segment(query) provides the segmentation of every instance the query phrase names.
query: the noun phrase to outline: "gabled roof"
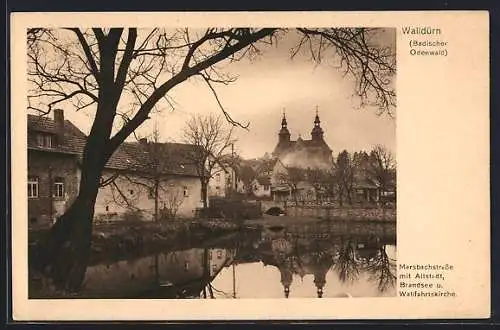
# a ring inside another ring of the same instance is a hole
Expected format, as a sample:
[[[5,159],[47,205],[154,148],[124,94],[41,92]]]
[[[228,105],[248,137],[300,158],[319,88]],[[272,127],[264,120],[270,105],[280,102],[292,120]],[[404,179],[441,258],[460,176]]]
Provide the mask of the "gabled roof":
[[[175,143],[154,143],[124,142],[112,155],[106,165],[106,168],[117,170],[140,171],[146,173],[151,173],[155,163],[158,167],[160,173],[176,175],[191,176],[198,176],[196,166],[189,155],[195,152],[196,148],[194,145]],[[37,146],[36,137],[32,134],[28,134],[28,149],[46,152],[55,152],[73,154],[78,156],[82,156],[86,142],[87,136],[68,120],[64,120],[64,138],[56,143],[52,148],[46,148]],[[54,120],[46,117],[32,115],[28,115],[28,133],[37,132],[56,134],[56,128]]]
[[[271,185],[271,181],[269,177],[265,176],[260,176],[255,179],[258,183],[259,184],[264,186],[267,185]]]
[[[190,155],[195,152],[196,146],[187,144],[173,143],[158,143],[124,142],[114,153],[108,162],[106,167],[110,169],[114,169],[132,171],[138,171],[144,173],[157,173],[188,176],[198,176],[197,168]]]
[[[265,172],[272,172],[278,160],[277,158],[271,158],[269,159],[263,159],[260,164],[257,168],[256,171],[258,175],[259,175]]]
[[[86,135],[68,120],[64,120],[64,139],[53,146],[53,148],[44,148],[38,147],[34,136],[28,134],[28,149],[48,151],[49,152],[57,152],[75,154],[82,154],[86,141]],[[55,135],[56,131],[55,122],[51,119],[46,117],[33,115],[28,115],[27,122],[28,128],[28,132],[41,132]]]
[[[261,167],[262,161],[262,159],[258,159],[254,158],[256,159],[242,159],[239,164],[241,168],[246,166],[251,168],[253,171],[257,170],[260,165]]]
[[[292,152],[298,148],[311,149],[323,149],[327,151],[331,152],[331,149],[324,140],[314,141],[316,140],[305,140],[300,137],[294,141],[294,140],[283,142],[278,143],[275,148],[273,154],[278,155],[287,152]]]

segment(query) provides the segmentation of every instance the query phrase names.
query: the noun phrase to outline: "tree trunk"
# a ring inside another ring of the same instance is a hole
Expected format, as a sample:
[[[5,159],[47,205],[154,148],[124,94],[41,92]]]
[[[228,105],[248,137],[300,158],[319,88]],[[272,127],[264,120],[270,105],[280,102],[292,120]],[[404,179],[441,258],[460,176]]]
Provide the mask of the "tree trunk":
[[[201,191],[203,206],[204,209],[207,209],[208,207],[207,193],[208,185],[206,182],[202,181],[201,184]]]
[[[110,155],[104,142],[108,138],[112,120],[108,123],[103,120],[96,123],[92,128],[93,134],[89,135],[84,152],[79,192],[74,202],[64,214],[59,218],[41,243],[40,256],[37,260],[35,267],[51,278],[58,289],[74,292],[79,290],[85,274],[90,252],[92,233],[92,225],[94,214],[94,209],[99,187],[102,170]]]
[[[70,207],[57,221],[51,229],[42,244],[40,257],[36,266],[53,280],[55,286],[59,289],[74,292],[79,290],[85,274],[89,257],[92,237],[92,222],[94,214],[94,207],[98,191],[101,168],[99,164],[90,162],[88,166],[83,168],[81,184],[79,193],[73,204]]]
[[[158,213],[159,215],[159,195],[158,197],[159,189],[159,182],[155,180],[155,184],[154,189],[155,189],[154,194],[155,198],[154,203],[155,203],[154,208],[154,218],[155,222],[158,222],[159,218]]]

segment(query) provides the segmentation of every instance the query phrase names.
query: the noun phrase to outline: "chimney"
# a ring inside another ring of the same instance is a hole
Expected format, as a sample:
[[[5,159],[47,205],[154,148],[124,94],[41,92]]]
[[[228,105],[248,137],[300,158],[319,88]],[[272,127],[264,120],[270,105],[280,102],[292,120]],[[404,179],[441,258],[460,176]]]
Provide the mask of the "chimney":
[[[64,113],[62,109],[54,109],[54,113],[55,131],[57,138],[57,143],[60,144],[64,141]]]

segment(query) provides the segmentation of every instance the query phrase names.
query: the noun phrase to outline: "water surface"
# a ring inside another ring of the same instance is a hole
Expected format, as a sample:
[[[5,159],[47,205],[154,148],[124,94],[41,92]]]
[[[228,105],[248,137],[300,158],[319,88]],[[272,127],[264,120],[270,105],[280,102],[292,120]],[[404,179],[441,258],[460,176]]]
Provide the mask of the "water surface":
[[[269,227],[234,233],[215,239],[207,238],[206,243],[177,250],[163,251],[144,257],[98,264],[88,267],[82,293],[84,297],[101,298],[203,298],[212,299],[257,298],[312,298],[396,296],[396,244],[394,224],[379,224],[343,222]]]

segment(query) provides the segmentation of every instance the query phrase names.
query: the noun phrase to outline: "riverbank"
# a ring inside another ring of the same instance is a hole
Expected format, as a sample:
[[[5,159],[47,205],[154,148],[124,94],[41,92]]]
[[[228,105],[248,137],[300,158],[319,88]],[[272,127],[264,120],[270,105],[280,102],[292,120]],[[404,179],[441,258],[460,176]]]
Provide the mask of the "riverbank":
[[[94,227],[88,266],[104,263],[109,264],[123,260],[135,260],[150,255],[171,250],[181,250],[232,235],[237,229],[233,226],[200,226],[199,222],[183,220],[184,221],[152,222],[123,222],[96,224]],[[79,296],[68,292],[57,291],[51,281],[42,274],[30,267],[29,272],[29,299],[37,299],[51,297],[76,297]],[[30,231],[28,236],[29,244],[29,266],[34,264],[33,260],[39,257],[39,246],[48,233],[49,229],[41,229],[34,231]]]
[[[101,224],[95,224],[92,240],[89,267],[101,264],[109,265],[132,261],[157,254],[164,254],[170,251],[185,251],[195,248],[206,248],[231,249],[241,245],[242,240],[257,242],[270,235],[278,237],[285,227],[288,233],[299,235],[304,239],[328,235],[354,235],[359,237],[378,236],[395,236],[395,222],[371,221],[342,221],[328,220],[312,217],[265,216],[260,219],[248,220],[238,224],[223,220],[182,220],[163,222],[125,222]],[[29,277],[29,297],[34,299],[52,297],[79,297],[66,292],[58,292],[47,278],[30,268]],[[38,244],[48,230],[32,232],[29,233],[30,249],[30,258],[37,258]]]
[[[395,224],[395,209],[340,209],[331,212],[328,217],[313,215],[305,215],[295,216],[291,215],[277,216],[264,215],[260,218],[237,222],[221,219],[181,219],[157,222],[123,221],[108,223],[98,223],[94,225],[91,249],[91,263],[97,263],[104,259],[107,260],[112,256],[119,259],[129,257],[133,255],[144,255],[160,249],[167,248],[178,242],[190,242],[237,231],[250,231],[269,226],[284,226],[316,223],[324,221],[390,223]],[[30,251],[30,258],[37,258],[37,247],[49,229],[31,230],[28,235]]]
[[[202,241],[208,237],[215,237],[226,234],[238,229],[238,225],[225,221],[208,221],[203,224],[199,221],[182,219],[184,220],[179,220],[156,222],[126,222],[100,223],[94,225],[91,248],[90,264],[97,263],[102,261],[117,260],[138,256],[146,255],[161,249],[167,249],[180,244],[186,244],[198,241]],[[30,231],[28,237],[29,243],[30,259],[37,258],[38,247],[50,229],[41,229]]]

